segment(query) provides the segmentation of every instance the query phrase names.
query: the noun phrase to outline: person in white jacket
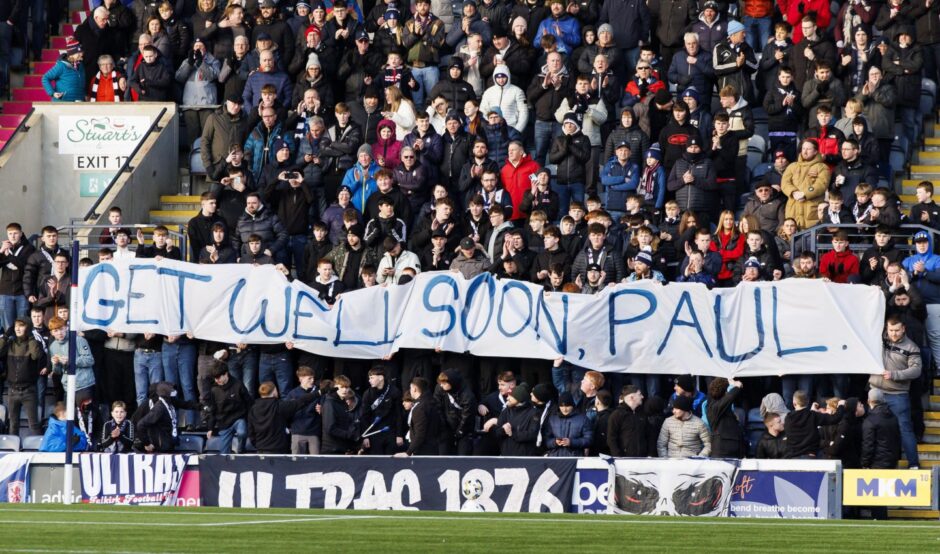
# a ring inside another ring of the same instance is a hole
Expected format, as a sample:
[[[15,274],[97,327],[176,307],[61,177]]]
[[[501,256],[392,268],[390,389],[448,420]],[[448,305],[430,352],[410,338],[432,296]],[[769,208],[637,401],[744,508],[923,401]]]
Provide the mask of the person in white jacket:
[[[385,253],[379,263],[377,270],[377,283],[381,285],[390,284],[397,284],[406,269],[411,268],[418,274],[421,270],[421,266],[420,261],[417,255],[410,251],[403,249],[402,243],[391,237],[386,237],[383,243]]]
[[[483,94],[480,105],[480,113],[488,113],[491,107],[499,107],[507,124],[523,134],[528,121],[529,112],[524,91],[510,82],[511,76],[509,69],[506,65],[497,65],[494,70],[493,76],[495,84],[487,89]]]
[[[415,126],[416,113],[413,104],[409,99],[405,98],[397,86],[390,86],[385,88],[385,94],[386,104],[385,109],[382,113],[384,118],[392,120],[396,125],[396,140],[403,140],[412,130]]]
[[[578,115],[581,120],[581,131],[589,139],[591,146],[591,156],[585,182],[586,190],[595,191],[600,167],[606,160],[601,160],[601,152],[603,145],[601,141],[601,125],[607,121],[608,113],[604,100],[590,91],[590,77],[582,75],[576,79],[574,92],[563,99],[555,114],[556,121],[562,124],[566,113],[573,112]]]

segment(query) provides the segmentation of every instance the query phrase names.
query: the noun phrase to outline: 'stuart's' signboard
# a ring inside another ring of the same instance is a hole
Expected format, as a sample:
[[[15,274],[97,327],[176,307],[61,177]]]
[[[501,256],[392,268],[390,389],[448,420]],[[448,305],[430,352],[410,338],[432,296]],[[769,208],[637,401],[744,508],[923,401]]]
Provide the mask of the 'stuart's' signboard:
[[[139,142],[144,138],[151,124],[151,118],[147,116],[128,116],[124,117],[108,116],[82,116],[60,115],[59,120],[59,135],[58,140],[59,154],[106,155],[130,155]]]

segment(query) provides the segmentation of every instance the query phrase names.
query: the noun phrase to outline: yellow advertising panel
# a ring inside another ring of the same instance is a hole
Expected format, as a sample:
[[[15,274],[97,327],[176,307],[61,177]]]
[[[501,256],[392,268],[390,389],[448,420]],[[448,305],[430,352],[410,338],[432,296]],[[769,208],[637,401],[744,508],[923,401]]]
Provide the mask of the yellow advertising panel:
[[[932,507],[935,495],[931,470],[854,470],[848,469],[843,471],[843,506],[881,506]]]

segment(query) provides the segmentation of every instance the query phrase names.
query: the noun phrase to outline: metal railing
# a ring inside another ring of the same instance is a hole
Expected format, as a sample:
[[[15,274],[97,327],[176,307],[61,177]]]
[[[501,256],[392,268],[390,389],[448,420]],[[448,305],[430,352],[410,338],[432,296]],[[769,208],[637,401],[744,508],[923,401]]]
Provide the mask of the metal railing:
[[[35,111],[34,107],[29,110],[26,116],[19,122],[10,138],[5,142],[0,150],[0,157],[5,152],[17,134],[21,131],[27,131],[31,128],[26,125],[26,121],[28,121]]]
[[[101,244],[98,240],[100,233],[94,230],[108,229],[114,226],[107,224],[101,225],[87,224],[78,218],[73,218],[68,225],[58,227],[60,244],[65,237],[69,244],[78,239],[83,256],[88,256],[104,248],[114,248],[114,244]],[[169,239],[181,252],[181,256],[184,261],[190,261],[190,255],[186,225],[180,224],[139,223],[123,225],[121,227],[135,231],[139,229],[143,231],[147,239],[152,239],[152,229],[159,225],[165,226],[169,231]],[[39,236],[35,234],[31,239],[38,249]],[[135,250],[135,236],[131,236],[130,250]],[[79,232],[84,230],[89,232],[86,236]]]
[[[828,229],[836,229],[845,230],[849,233],[850,250],[857,253],[863,252],[872,246],[875,226],[849,224],[820,224],[808,229],[794,234],[790,241],[791,253],[791,259],[796,259],[803,251],[810,251],[815,254],[832,250],[831,240],[833,233]],[[917,231],[925,231],[929,233],[933,244],[937,245],[937,238],[940,234],[936,229],[919,224],[905,224],[892,231],[891,236],[894,242],[894,247],[901,251],[910,252],[915,249],[911,239]]]
[[[130,164],[149,137],[154,131],[162,129],[159,125],[162,118],[167,113],[167,108],[163,108],[154,120],[143,137],[138,143],[122,165],[115,174],[104,190],[89,209],[82,221],[87,221],[91,219],[96,219],[101,216],[97,211],[103,200],[113,188],[124,172],[133,170]]]

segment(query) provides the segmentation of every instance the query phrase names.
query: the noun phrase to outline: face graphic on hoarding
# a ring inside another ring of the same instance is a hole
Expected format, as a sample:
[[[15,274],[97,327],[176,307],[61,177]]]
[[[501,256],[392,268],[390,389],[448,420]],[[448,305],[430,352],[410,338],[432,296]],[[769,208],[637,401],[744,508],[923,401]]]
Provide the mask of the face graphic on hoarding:
[[[713,475],[692,475],[680,474],[665,488],[659,488],[657,473],[630,473],[626,475],[617,475],[615,483],[615,498],[618,508],[632,514],[707,516],[722,509],[722,499],[725,495],[725,478]]]

